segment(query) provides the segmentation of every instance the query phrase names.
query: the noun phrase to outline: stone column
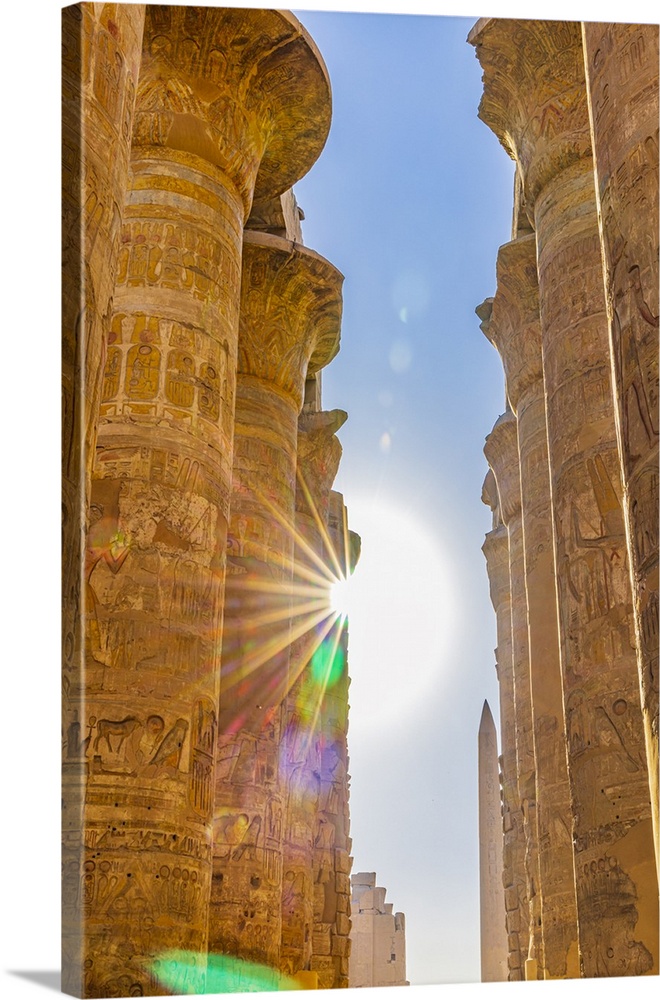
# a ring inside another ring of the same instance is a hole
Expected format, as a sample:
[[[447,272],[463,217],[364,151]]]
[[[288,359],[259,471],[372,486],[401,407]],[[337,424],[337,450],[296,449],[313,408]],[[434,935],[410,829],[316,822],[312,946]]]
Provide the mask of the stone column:
[[[86,756],[92,729],[83,711],[85,586],[82,561],[104,360],[105,340],[110,321],[124,196],[127,185],[136,86],[141,57],[145,6],[82,3],[62,10],[63,61],[62,66],[62,463],[63,732],[64,746],[63,772],[62,989],[81,996],[87,987],[83,974],[83,941],[86,900],[81,834],[88,762]]]
[[[513,693],[515,712],[516,765],[524,836],[524,864],[527,889],[528,921],[528,952],[525,964],[525,979],[537,979],[543,968],[543,952],[538,869],[538,838],[536,812],[536,765],[534,753],[525,580],[525,561],[520,492],[517,421],[508,409],[498,420],[486,441],[484,452],[495,477],[498,492],[500,517],[508,532],[513,672]]]
[[[563,700],[556,610],[557,606],[546,423],[536,262],[536,242],[533,234],[515,240],[501,247],[497,258],[497,293],[481,328],[501,354],[506,376],[507,396],[517,420],[527,611],[531,695],[536,773],[539,871],[545,978],[578,977],[577,922],[570,816],[571,809],[565,743]]]
[[[63,151],[62,204],[63,272],[63,464],[66,511],[72,523],[80,506],[86,507],[93,462],[100,390],[102,381],[106,337],[110,319],[122,215],[127,185],[136,87],[141,58],[145,5],[117,5],[81,3],[62,10],[63,65],[62,69]]]
[[[582,29],[596,179],[596,190],[603,256],[614,391],[614,410],[622,464],[624,509],[633,588],[633,605],[656,845],[656,862],[660,856],[658,818],[658,284],[658,25],[583,24]]]
[[[342,275],[322,257],[301,245],[271,234],[245,231],[236,399],[233,478],[228,549],[229,568],[223,633],[219,754],[215,788],[214,865],[208,950],[279,968],[286,794],[286,772],[279,752],[284,738],[286,696],[292,684],[289,659],[293,567],[297,428],[306,377],[328,363],[339,348]]]
[[[350,874],[352,866],[349,807],[350,776],[347,737],[349,702],[348,640],[349,628],[347,620],[340,619],[326,641],[331,654],[325,653],[322,662],[325,689],[320,707],[321,747],[320,792],[317,830],[313,860],[315,887],[314,912],[315,920],[311,968],[318,972],[320,988],[346,987],[348,983],[350,948],[350,901],[351,897]],[[359,559],[360,537],[348,529],[347,512],[341,493],[330,491],[328,510],[329,545],[336,555],[342,576],[352,573]]]
[[[502,878],[502,856],[501,807],[496,728],[488,702],[484,701],[478,736],[480,891],[481,982],[502,981],[507,980],[507,939]]]
[[[523,821],[518,780],[511,615],[511,597],[508,532],[500,518],[498,493],[493,472],[489,471],[484,483],[482,499],[493,511],[494,529],[486,535],[483,551],[486,557],[491,599],[497,620],[497,645],[496,654],[500,709],[502,803],[503,831],[503,882],[505,897],[506,927],[508,938],[508,977],[510,981],[524,980],[524,963],[529,947],[529,912],[525,871],[525,847]]]
[[[295,18],[279,12],[148,6],[133,136],[132,181],[127,200],[102,395],[86,565],[88,610],[85,724],[90,734],[85,840],[86,849],[87,954],[91,991],[110,992],[118,981],[151,994],[204,988],[212,862],[213,771],[217,724],[226,535],[231,481],[242,235],[254,191],[277,193],[306,171],[323,147],[329,123],[329,86],[322,62]],[[179,978],[168,979],[170,966],[159,959],[173,947],[189,953]]]
[[[521,166],[526,202],[536,231],[543,357],[560,619],[559,625],[573,815],[573,835],[581,967],[584,977],[658,973],[657,890],[646,755],[632,623],[632,601],[621,498],[620,467],[613,413],[608,336],[580,31],[576,23],[491,20],[478,22],[470,36],[483,67],[485,90],[479,113]]]
[[[335,434],[346,418],[346,412],[339,410],[328,412],[308,410],[306,405],[298,421],[295,555],[292,595],[292,632],[299,637],[292,643],[290,667],[292,685],[287,700],[286,724],[281,757],[286,776],[287,795],[282,912],[281,970],[292,975],[307,970],[318,984],[319,970],[312,971],[315,924],[315,844],[327,839],[326,824],[321,813],[321,780],[323,757],[327,735],[322,726],[325,695],[340,681],[345,669],[340,628],[335,615],[329,613],[328,594],[331,581],[339,576],[334,548],[329,545],[328,524],[330,491],[341,457],[341,445]],[[326,985],[330,988],[336,986],[334,979]]]

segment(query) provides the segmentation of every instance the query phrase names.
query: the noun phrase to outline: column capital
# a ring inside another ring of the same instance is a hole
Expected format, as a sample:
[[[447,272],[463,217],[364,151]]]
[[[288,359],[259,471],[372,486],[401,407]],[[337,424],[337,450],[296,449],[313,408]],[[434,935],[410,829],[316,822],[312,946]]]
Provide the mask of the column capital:
[[[271,234],[246,231],[244,235],[240,326],[238,352],[238,373],[267,380],[292,397],[298,409],[302,407],[305,378],[326,366],[339,350],[342,303],[341,290],[343,275],[321,255],[301,245]]]
[[[296,492],[296,512],[304,514],[311,514],[307,492],[321,518],[327,522],[330,491],[339,467],[342,453],[342,446],[335,434],[347,419],[347,413],[339,409],[328,411],[303,412],[298,419],[298,486]]]
[[[483,69],[484,92],[479,108],[479,116],[494,132],[510,156],[521,165],[525,198],[531,205],[548,180],[575,161],[591,154],[591,145],[580,28],[579,22],[546,21],[488,18],[477,21],[468,37]]]
[[[520,479],[517,430],[517,420],[513,413],[508,410],[498,418],[491,432],[486,439],[484,453],[496,479],[500,505],[500,511],[504,524],[508,525],[511,519],[520,513],[521,507]]]
[[[504,525],[500,525],[486,534],[482,550],[486,559],[491,601],[496,612],[506,600],[510,600],[510,581],[508,531]]]
[[[482,306],[477,308],[477,315],[484,316],[480,329],[498,351],[502,360],[506,377],[507,396],[514,412],[517,413],[519,400],[529,387],[543,378],[537,269],[536,264],[536,239],[533,233],[503,245],[499,251],[497,261],[497,291],[486,316]]]
[[[489,468],[484,480],[482,487],[481,499],[484,504],[489,507],[492,513],[493,523],[493,528],[499,527],[502,523],[500,512],[500,504],[496,481],[492,469]]]
[[[164,147],[211,162],[230,178],[240,194],[247,218],[253,197],[264,198],[280,194],[307,173],[322,151],[329,131],[331,116],[331,93],[327,69],[311,37],[291,12],[272,10],[151,5],[147,9],[140,85],[137,96],[134,147]]]

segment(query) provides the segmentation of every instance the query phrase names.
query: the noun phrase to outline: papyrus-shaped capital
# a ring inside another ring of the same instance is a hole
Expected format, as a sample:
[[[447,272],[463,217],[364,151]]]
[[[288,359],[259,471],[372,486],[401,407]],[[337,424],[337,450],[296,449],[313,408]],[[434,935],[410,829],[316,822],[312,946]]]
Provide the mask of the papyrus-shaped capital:
[[[512,411],[507,411],[499,417],[487,438],[484,448],[484,453],[495,476],[500,502],[500,512],[504,524],[508,525],[513,518],[520,514],[521,504],[519,459],[518,452],[517,421]]]
[[[221,169],[239,191],[247,218],[253,196],[262,198],[282,193],[304,175],[318,158],[327,138],[331,116],[331,95],[327,69],[312,39],[294,16],[286,11],[154,5],[147,8],[142,67],[136,112],[134,146],[151,148],[166,147],[184,156],[200,157]]]
[[[246,231],[244,236],[240,326],[238,352],[238,371],[240,375],[251,375],[272,383],[293,399],[298,410],[302,408],[305,379],[329,363],[339,349],[342,304],[341,291],[344,276],[322,256],[301,245],[267,233]]]
[[[521,166],[526,202],[531,205],[548,180],[575,161],[590,155],[591,147],[580,30],[579,22],[516,20],[488,18],[477,21],[468,37],[483,69],[484,92],[479,109],[479,116],[495,133],[506,150]]]
[[[497,291],[492,303],[489,320],[481,325],[483,332],[500,354],[505,371],[507,396],[513,411],[517,414],[520,398],[532,386],[543,380],[537,272],[536,267],[536,243],[534,233],[500,246],[497,261]]]

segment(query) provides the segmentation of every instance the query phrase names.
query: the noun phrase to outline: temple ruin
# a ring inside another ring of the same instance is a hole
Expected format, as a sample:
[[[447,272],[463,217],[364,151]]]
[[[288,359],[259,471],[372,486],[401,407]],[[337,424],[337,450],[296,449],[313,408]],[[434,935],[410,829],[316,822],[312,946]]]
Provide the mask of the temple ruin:
[[[490,901],[507,936],[493,954],[493,933],[482,939],[482,957],[511,980],[658,974],[658,26],[481,19],[468,35],[484,73],[480,115],[516,163],[512,235],[497,256],[497,292],[477,308],[483,332],[500,353],[505,373],[506,406],[486,440],[487,473],[482,497],[494,516],[484,547],[497,626],[497,666],[500,694],[502,903]],[[481,822],[482,852],[492,841],[489,826]]]
[[[349,984],[350,988],[393,986],[407,986],[406,973],[406,958],[405,917],[403,913],[393,911],[393,904],[386,902],[386,889],[376,885],[376,872],[361,872],[351,875],[351,949],[349,963]]]
[[[64,512],[63,573],[63,991],[88,998],[299,986],[340,987],[348,985],[351,843],[349,835],[347,729],[348,692],[346,627],[328,606],[330,582],[352,571],[360,541],[348,528],[344,499],[331,488],[342,452],[336,434],[347,414],[321,409],[321,372],[339,350],[343,277],[329,261],[304,245],[293,187],[323,151],[331,120],[331,88],[321,55],[300,22],[288,11],[83,3],[63,10],[63,508]]]

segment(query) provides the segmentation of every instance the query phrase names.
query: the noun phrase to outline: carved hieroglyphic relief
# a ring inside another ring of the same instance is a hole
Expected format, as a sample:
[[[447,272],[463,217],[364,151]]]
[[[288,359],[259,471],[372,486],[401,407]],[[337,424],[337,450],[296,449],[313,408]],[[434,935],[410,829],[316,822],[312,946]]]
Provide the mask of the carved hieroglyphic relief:
[[[537,969],[543,969],[543,946],[540,928],[540,899],[538,871],[538,834],[536,828],[536,765],[534,751],[527,624],[527,603],[525,581],[517,426],[516,417],[508,410],[498,420],[486,441],[484,451],[495,477],[499,502],[499,510],[508,534],[511,645],[512,653],[512,690],[515,718],[515,760],[520,811],[518,829],[522,842],[519,846],[523,853],[526,905],[522,918],[527,924],[527,951],[520,956],[524,962],[535,962]],[[532,978],[526,966],[526,978]]]
[[[524,961],[528,952],[529,916],[524,860],[524,848],[522,814],[517,770],[515,705],[511,621],[511,598],[508,531],[498,518],[499,497],[493,475],[491,471],[484,485],[483,500],[494,512],[494,520],[500,521],[486,537],[483,550],[487,563],[491,597],[497,620],[497,647],[496,652],[497,674],[500,686],[502,811],[503,831],[503,884],[505,892],[505,909],[508,940],[508,978],[512,981],[524,980]]]
[[[259,783],[245,783],[240,767],[216,778],[215,813],[246,816],[255,832],[254,852],[226,851],[224,826],[216,820],[213,890],[211,905],[210,949],[225,953],[246,954],[291,974],[308,968],[311,957],[311,822],[319,801],[308,801],[294,823],[296,787],[309,776],[306,758],[294,759],[296,723],[287,714],[297,691],[294,671],[304,666],[291,661],[291,629],[298,420],[307,376],[331,360],[338,347],[341,306],[341,275],[320,256],[279,236],[245,231],[238,348],[233,475],[228,547],[229,574],[224,616],[220,724],[222,755],[239,763],[247,745],[259,747],[258,755],[272,757],[273,793],[267,799]],[[250,917],[237,922],[237,902],[243,888],[251,899]],[[259,832],[265,841],[257,847]]]
[[[622,452],[622,467],[628,544],[631,559],[635,629],[646,732],[656,843],[656,857],[660,857],[658,811],[658,648],[658,276],[658,27],[653,25],[583,25],[585,66],[590,104],[607,303],[614,378],[614,406]],[[625,118],[625,130],[616,124]]]
[[[657,970],[657,876],[654,871],[647,777],[652,755],[647,755],[639,696],[629,549],[621,497],[627,459],[618,450],[626,432],[617,436],[614,413],[617,385],[613,391],[602,260],[594,181],[595,177],[580,26],[556,22],[511,22],[488,19],[478,22],[470,36],[485,72],[485,91],[479,112],[517,162],[520,187],[518,196],[535,231],[538,266],[542,366],[545,398],[561,661],[572,814],[581,975],[633,975]],[[611,65],[624,80],[642,60],[643,45],[619,45]],[[632,265],[627,274],[636,313],[652,323],[653,317],[639,272]],[[596,894],[591,879],[605,858],[605,844],[616,860],[617,878],[600,878]],[[611,95],[604,85],[592,103],[592,119],[605,118]],[[627,147],[621,176],[636,169],[634,149]],[[629,144],[630,126],[616,130]],[[546,718],[538,734],[553,729]],[[531,462],[526,456],[522,467],[528,475]]]
[[[65,981],[86,995],[162,995],[169,990],[157,956],[175,946],[192,957],[169,984],[203,991],[212,876],[214,814],[219,855],[237,875],[236,956],[278,965],[283,884],[297,901],[302,880],[282,872],[284,803],[277,752],[281,734],[278,698],[263,731],[239,745],[221,734],[220,651],[226,564],[253,572],[253,558],[285,575],[286,557],[291,563],[298,397],[306,380],[338,349],[341,277],[324,259],[303,249],[296,256],[313,264],[280,313],[292,327],[316,308],[316,340],[300,325],[295,359],[280,340],[270,358],[276,368],[299,369],[286,434],[277,442],[244,428],[245,464],[260,473],[237,490],[282,492],[285,520],[231,512],[243,227],[255,194],[262,205],[278,196],[309,169],[324,145],[330,122],[329,82],[322,60],[300,23],[288,12],[190,8],[85,4],[72,10],[65,55],[71,69],[66,99],[85,113],[85,156],[66,128],[65,260],[81,263],[86,311],[65,302],[64,461],[71,502],[65,508],[71,620],[63,630],[67,663],[85,656],[85,688],[74,674],[65,673],[64,774],[71,811],[65,818],[65,917],[74,929],[84,907],[85,939],[65,943]],[[76,547],[80,471],[76,446],[83,434],[90,462],[96,450],[84,560]],[[217,781],[258,789],[244,807],[226,810],[216,800]],[[85,605],[85,640],[76,640],[77,586]],[[76,339],[86,344],[85,373],[76,370]],[[75,242],[83,187],[84,246]],[[259,887],[271,887],[264,906]],[[246,420],[264,427],[251,411]],[[309,295],[311,276],[320,285]],[[80,383],[89,395],[75,396]]]
[[[498,290],[489,307],[480,306],[477,311],[483,321],[480,328],[499,350],[505,368],[507,396],[517,417],[522,527],[524,534],[524,565],[530,670],[530,687],[536,781],[536,819],[538,826],[538,893],[543,944],[543,974],[550,978],[578,975],[577,954],[577,917],[575,902],[568,775],[564,746],[556,747],[563,734],[563,702],[556,615],[547,613],[557,602],[554,563],[540,321],[536,264],[536,242],[533,233],[500,247],[497,264]]]
[[[82,718],[78,697],[84,678],[84,641],[80,622],[85,602],[81,542],[85,530],[96,435],[96,421],[103,375],[105,340],[111,310],[116,266],[116,250],[127,182],[132,124],[144,20],[144,4],[127,6],[82,4],[64,9],[62,16],[62,266],[62,460],[63,730],[73,736],[72,722]],[[85,770],[82,754],[74,751],[74,740],[67,741],[64,771],[63,870],[76,870],[82,862],[80,832]],[[73,881],[63,879],[63,988],[79,994],[84,988],[82,951],[84,934]]]

